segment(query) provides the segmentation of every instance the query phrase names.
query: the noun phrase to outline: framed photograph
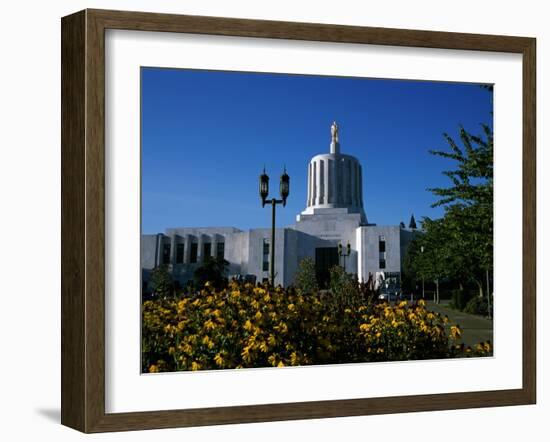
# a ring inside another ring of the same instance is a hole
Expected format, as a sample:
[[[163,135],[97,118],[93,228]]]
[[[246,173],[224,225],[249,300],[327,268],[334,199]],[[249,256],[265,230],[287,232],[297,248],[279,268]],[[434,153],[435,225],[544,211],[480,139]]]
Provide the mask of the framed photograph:
[[[528,404],[536,401],[535,301],[536,277],[535,38],[98,10],[87,10],[62,18],[62,423],[85,433]]]

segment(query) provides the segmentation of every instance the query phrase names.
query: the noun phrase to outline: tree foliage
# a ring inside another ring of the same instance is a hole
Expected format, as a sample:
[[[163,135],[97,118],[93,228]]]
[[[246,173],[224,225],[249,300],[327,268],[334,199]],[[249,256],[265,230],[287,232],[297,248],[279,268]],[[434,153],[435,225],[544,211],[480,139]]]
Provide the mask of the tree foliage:
[[[200,267],[195,270],[194,275],[195,282],[198,287],[203,287],[207,282],[217,289],[223,288],[227,282],[225,275],[230,262],[222,258],[208,256]]]
[[[430,150],[431,154],[452,160],[453,168],[442,173],[452,181],[448,187],[428,188],[438,198],[431,207],[443,206],[445,211],[442,218],[435,220],[428,218],[422,220],[423,234],[413,240],[404,262],[404,270],[412,280],[424,279],[436,281],[445,278],[458,281],[461,289],[465,283],[474,282],[479,289],[479,294],[483,295],[483,283],[486,273],[492,271],[493,255],[493,133],[491,128],[484,123],[481,135],[473,135],[460,126],[459,135],[461,146],[448,134],[443,134],[448,146],[447,150]]]
[[[151,271],[150,280],[150,285],[152,290],[153,296],[163,298],[171,297],[174,293],[174,284],[171,276],[166,265],[161,265],[156,267]]]
[[[295,285],[298,290],[302,293],[306,294],[311,293],[315,293],[319,290],[318,283],[316,277],[316,272],[314,260],[310,257],[306,257],[300,261],[298,270],[295,277]]]

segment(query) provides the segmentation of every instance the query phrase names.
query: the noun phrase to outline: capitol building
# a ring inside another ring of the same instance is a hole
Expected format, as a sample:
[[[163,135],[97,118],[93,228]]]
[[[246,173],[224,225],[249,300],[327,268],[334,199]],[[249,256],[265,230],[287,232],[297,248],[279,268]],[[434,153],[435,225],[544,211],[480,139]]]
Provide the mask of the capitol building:
[[[360,281],[366,281],[370,275],[382,272],[387,276],[400,277],[403,259],[408,245],[416,233],[414,225],[407,229],[403,224],[391,225],[377,225],[368,221],[363,202],[362,167],[357,158],[341,152],[337,123],[332,124],[329,152],[313,156],[307,168],[307,199],[305,209],[297,215],[295,224],[275,229],[275,283],[285,287],[292,285],[301,260],[309,257],[314,261],[319,282],[323,285],[327,282],[329,268],[335,265],[344,265],[348,273],[356,274]],[[244,231],[234,227],[174,227],[157,234],[143,234],[141,238],[141,261],[143,286],[146,290],[151,269],[166,264],[174,280],[182,286],[193,279],[194,272],[208,256],[223,258],[229,262],[228,276],[242,275],[257,281],[269,281],[271,228],[257,228]],[[339,244],[346,255],[349,243],[349,256],[339,256]]]

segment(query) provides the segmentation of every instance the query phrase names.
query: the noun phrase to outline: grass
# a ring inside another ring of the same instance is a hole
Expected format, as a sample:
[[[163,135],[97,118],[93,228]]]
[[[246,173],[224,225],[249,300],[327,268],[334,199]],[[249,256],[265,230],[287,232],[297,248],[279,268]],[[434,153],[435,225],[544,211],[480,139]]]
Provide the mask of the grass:
[[[472,346],[472,347],[478,343],[490,340],[494,345],[493,334],[493,321],[483,317],[458,311],[450,308],[444,300],[441,304],[436,304],[428,300],[426,309],[448,316],[450,320],[449,327],[456,324],[459,325],[463,332],[461,341],[467,346]]]

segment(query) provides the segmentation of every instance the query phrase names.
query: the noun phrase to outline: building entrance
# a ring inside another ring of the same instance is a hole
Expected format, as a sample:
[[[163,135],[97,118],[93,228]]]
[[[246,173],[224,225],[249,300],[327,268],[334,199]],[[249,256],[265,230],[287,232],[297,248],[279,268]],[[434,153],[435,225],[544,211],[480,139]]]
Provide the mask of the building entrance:
[[[329,281],[330,277],[330,269],[335,266],[339,264],[338,247],[321,247],[316,249],[315,258],[316,277],[320,288],[328,288]]]

